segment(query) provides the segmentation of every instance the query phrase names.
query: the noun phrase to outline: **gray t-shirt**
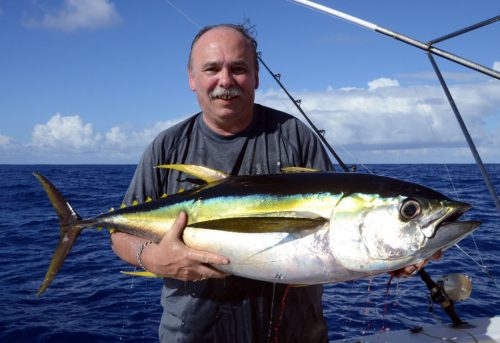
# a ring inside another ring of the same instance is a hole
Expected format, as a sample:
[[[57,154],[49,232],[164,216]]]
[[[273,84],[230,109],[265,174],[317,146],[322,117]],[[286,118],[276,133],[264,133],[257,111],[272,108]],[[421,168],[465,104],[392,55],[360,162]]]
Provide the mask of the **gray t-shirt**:
[[[262,342],[273,341],[276,336],[280,342],[326,342],[327,332],[322,310],[322,285],[294,288],[232,276],[221,280],[211,279],[200,282],[184,282],[173,279],[165,279],[161,300],[164,310],[159,330],[160,342]],[[181,189],[192,189],[201,181],[174,170],[157,169],[153,167],[162,164],[190,164],[201,165],[222,171],[232,175],[248,175],[280,173],[281,168],[291,166],[308,167],[326,171],[334,169],[318,138],[299,120],[288,114],[256,104],[254,108],[254,119],[246,130],[234,136],[220,136],[209,129],[199,113],[159,134],[145,151],[138,166],[124,200],[128,205],[134,200],[143,201],[148,197],[154,199],[166,194],[172,194]]]

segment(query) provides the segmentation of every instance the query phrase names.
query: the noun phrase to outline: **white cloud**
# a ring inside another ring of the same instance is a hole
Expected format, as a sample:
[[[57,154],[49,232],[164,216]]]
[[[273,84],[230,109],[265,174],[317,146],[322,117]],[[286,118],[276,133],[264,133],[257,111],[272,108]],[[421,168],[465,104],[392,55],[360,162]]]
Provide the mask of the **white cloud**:
[[[45,124],[41,124],[35,125],[32,134],[32,144],[36,147],[44,149],[53,149],[59,151],[66,151],[70,150],[83,151],[95,150],[102,136],[98,133],[94,134],[92,124],[84,124],[79,115],[71,116],[62,116],[58,112]]]
[[[110,149],[114,149],[118,148],[118,150],[129,151],[131,149],[137,152],[141,152],[160,132],[170,127],[182,119],[177,120],[159,121],[148,127],[139,130],[131,129],[125,125],[112,127],[109,131],[105,133],[105,141],[103,145]]]
[[[133,142],[141,142],[143,145],[145,141],[147,144],[152,141],[157,134],[166,129],[170,127],[176,123],[180,121],[180,119],[176,120],[172,120],[162,121],[156,123],[152,126],[144,129],[140,131],[134,132],[131,135]]]
[[[493,69],[500,72],[500,61],[495,61],[493,64]]]
[[[0,149],[7,148],[12,142],[13,141],[11,137],[5,135],[1,135],[0,133]]]
[[[126,141],[126,136],[118,126],[114,126],[105,134],[106,142],[107,144],[116,145],[121,145],[125,143]]]
[[[401,85],[397,79],[382,84],[393,84],[389,87],[355,88],[351,87],[335,88],[331,86],[324,90],[292,92],[297,99],[302,99],[302,107],[320,129],[326,130],[326,138],[347,163],[420,163],[424,162],[447,163],[473,162],[472,156],[441,88],[437,85]],[[142,127],[122,122],[100,132],[78,115],[66,116],[58,113],[52,116],[46,123],[37,125],[32,130],[32,144],[17,144],[14,139],[5,135],[0,135],[0,162],[10,161],[16,163],[15,156],[21,156],[32,163],[136,163],[145,148],[158,133],[183,119],[179,118],[158,122]],[[485,162],[500,162],[500,82],[483,79],[482,82],[455,84],[450,89],[479,151]],[[280,90],[271,89],[264,92],[259,90],[256,96],[257,102],[300,116],[294,106]]]
[[[95,29],[115,25],[122,21],[113,4],[108,0],[65,0],[60,8],[53,10],[44,10],[41,19],[33,19],[25,21],[24,24],[29,27],[44,28],[70,32],[79,29]]]
[[[32,131],[31,143],[25,144],[16,144],[12,138],[4,135],[0,135],[0,163],[19,163],[20,158],[28,160],[32,163],[137,163],[143,151],[158,133],[175,124],[184,118],[157,122],[149,126],[141,128],[127,124],[115,125],[105,132],[97,132],[91,123],[86,123],[79,115],[67,116],[56,113],[46,123],[35,125]]]
[[[373,80],[369,82],[368,83],[369,90],[374,90],[379,88],[390,87],[395,87],[399,86],[399,81],[387,78],[378,78],[380,79]]]
[[[328,89],[323,91],[293,92],[295,98],[302,99],[302,107],[320,129],[325,129],[327,139],[335,149],[340,151],[345,147],[345,157],[353,162],[378,163],[390,162],[399,163],[438,162],[445,161],[440,154],[448,158],[447,162],[472,162],[471,155],[451,109],[439,85],[431,86],[401,86],[397,80],[379,79],[368,83],[368,89],[354,88]],[[450,90],[474,140],[480,151],[488,151],[487,161],[500,161],[500,152],[496,135],[500,130],[500,83],[488,81],[480,83],[470,83],[452,86]],[[260,91],[256,94],[258,102],[292,113],[297,113],[293,105],[289,102],[284,94],[272,90],[265,92]],[[352,158],[350,153],[357,157]],[[299,119],[304,119],[298,114]]]

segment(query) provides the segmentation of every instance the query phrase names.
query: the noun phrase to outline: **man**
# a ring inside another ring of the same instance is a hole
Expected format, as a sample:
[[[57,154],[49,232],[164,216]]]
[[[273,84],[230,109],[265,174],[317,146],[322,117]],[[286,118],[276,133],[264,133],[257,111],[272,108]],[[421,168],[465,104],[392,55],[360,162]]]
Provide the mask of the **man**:
[[[124,201],[129,204],[134,200],[142,201],[196,186],[196,181],[178,171],[154,169],[158,164],[177,163],[202,165],[234,175],[279,173],[282,167],[291,166],[309,167],[321,170],[333,170],[332,165],[318,139],[303,123],[289,115],[254,103],[255,90],[259,84],[256,42],[241,25],[218,25],[202,29],[192,43],[188,66],[189,86],[196,94],[202,112],[159,134],[143,154]],[[227,275],[211,266],[230,263],[226,257],[189,248],[183,244],[182,233],[189,219],[185,213],[181,213],[172,227],[158,245],[121,232],[112,234],[112,247],[116,254],[127,262],[165,277],[162,295],[163,314],[159,330],[160,342],[327,342],[327,330],[322,311],[322,285],[293,288]]]
[[[232,25],[218,25],[202,29],[192,43],[188,67],[189,85],[196,94],[202,111],[158,135],[145,151],[135,173],[124,201],[129,204],[136,200],[140,202],[194,187],[197,181],[174,170],[154,169],[157,165],[178,163],[202,165],[234,175],[244,175],[278,173],[286,166],[300,166],[330,171],[333,167],[318,139],[305,125],[292,116],[254,103],[255,90],[259,85],[256,43],[243,27]],[[159,330],[160,342],[327,342],[327,330],[322,311],[322,285],[292,288],[228,275],[210,266],[230,263],[226,257],[189,248],[183,244],[182,233],[188,221],[186,214],[181,212],[172,228],[158,244],[120,232],[112,234],[112,247],[117,255],[132,265],[138,266],[165,277],[162,295],[163,314]],[[426,262],[394,272],[398,276],[408,276],[417,271]]]

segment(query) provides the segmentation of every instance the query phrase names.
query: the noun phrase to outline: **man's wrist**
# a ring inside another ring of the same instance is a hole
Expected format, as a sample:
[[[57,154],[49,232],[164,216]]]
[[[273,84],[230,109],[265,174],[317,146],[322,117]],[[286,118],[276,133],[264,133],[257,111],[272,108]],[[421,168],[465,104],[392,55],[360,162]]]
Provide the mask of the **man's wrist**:
[[[137,250],[136,255],[136,259],[138,264],[143,270],[148,271],[149,271],[144,265],[143,261],[142,260],[142,254],[145,248],[149,245],[155,242],[151,241],[147,241],[143,243],[142,243],[140,247]]]

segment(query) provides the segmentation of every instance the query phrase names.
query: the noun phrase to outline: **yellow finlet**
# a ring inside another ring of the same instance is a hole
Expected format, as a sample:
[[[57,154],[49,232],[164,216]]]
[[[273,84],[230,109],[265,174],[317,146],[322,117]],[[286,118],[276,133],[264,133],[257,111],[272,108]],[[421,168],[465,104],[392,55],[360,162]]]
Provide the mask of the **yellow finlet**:
[[[109,210],[109,212],[114,212],[115,210],[112,206]]]
[[[131,272],[125,271],[121,271],[121,273],[127,275],[143,277],[158,278],[165,278],[162,276],[151,272],[145,271],[137,271]]]
[[[166,192],[165,194],[164,192],[163,195],[159,198],[166,198],[167,196]]]
[[[230,175],[220,171],[202,166],[185,164],[166,164],[164,165],[160,165],[155,168],[174,169],[196,177],[208,183],[217,181],[222,180],[230,176]]]
[[[146,197],[148,198],[144,201],[147,202],[151,202],[152,200],[152,198],[150,197]]]
[[[123,202],[120,206],[120,208],[124,208],[127,207]]]
[[[132,203],[131,205],[134,206],[138,205],[140,203],[135,199]]]
[[[319,172],[319,170],[311,168],[303,167],[284,167],[280,170],[285,173],[297,173],[314,172]]]

